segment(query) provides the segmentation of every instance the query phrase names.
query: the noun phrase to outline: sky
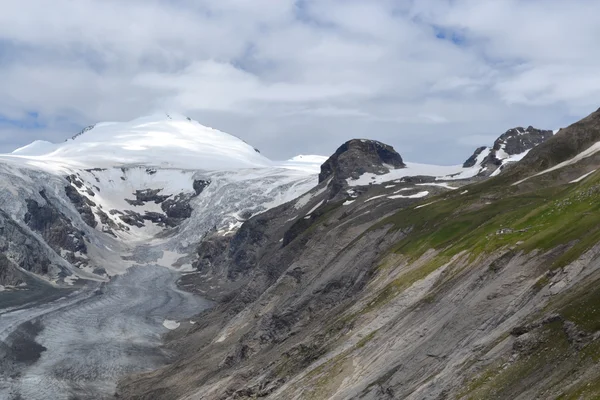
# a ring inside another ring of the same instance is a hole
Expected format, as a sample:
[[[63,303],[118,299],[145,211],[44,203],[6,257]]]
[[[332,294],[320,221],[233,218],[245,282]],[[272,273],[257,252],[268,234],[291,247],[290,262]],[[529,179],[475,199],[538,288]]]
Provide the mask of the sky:
[[[598,46],[600,1],[586,0],[196,0],[3,0],[0,16],[0,152],[7,152],[37,139],[59,142],[98,121],[125,121],[161,111],[179,112],[210,126],[239,136],[276,161],[299,154],[329,154],[350,138],[370,138],[389,143],[408,161],[444,164],[462,163],[477,146],[489,145],[505,130],[517,126],[559,129],[600,108],[600,50]]]

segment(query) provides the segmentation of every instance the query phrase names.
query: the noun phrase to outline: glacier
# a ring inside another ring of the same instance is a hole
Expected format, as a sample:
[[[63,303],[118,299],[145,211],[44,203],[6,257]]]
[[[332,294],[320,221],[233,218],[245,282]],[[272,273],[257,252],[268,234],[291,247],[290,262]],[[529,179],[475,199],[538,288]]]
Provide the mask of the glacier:
[[[23,240],[6,248],[5,252],[23,281],[23,286],[0,291],[0,360],[0,398],[55,399],[87,399],[112,398],[118,379],[127,374],[156,368],[168,361],[170,353],[161,347],[161,336],[171,330],[190,325],[189,319],[212,305],[211,301],[178,289],[177,283],[181,276],[195,272],[191,266],[198,243],[208,234],[232,235],[249,217],[299,197],[317,185],[319,167],[325,157],[301,156],[285,161],[271,161],[241,139],[204,126],[184,116],[163,114],[140,118],[129,122],[96,124],[62,143],[37,142],[0,156],[0,228],[9,227],[23,235]],[[36,259],[44,262],[45,268],[29,269],[26,262],[34,243]]]

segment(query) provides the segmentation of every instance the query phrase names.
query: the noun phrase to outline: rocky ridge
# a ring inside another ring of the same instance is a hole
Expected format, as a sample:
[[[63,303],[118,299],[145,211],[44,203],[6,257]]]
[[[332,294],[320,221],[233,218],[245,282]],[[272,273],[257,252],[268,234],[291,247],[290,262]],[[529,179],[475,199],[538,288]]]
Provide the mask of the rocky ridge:
[[[193,171],[141,165],[71,171],[62,177],[37,176],[28,169],[2,171],[1,180],[9,176],[12,190],[2,193],[6,229],[24,238],[5,242],[8,263],[0,259],[1,277],[15,289],[34,272],[67,286],[74,272],[107,278],[104,283],[76,282],[93,288],[93,297],[82,300],[86,307],[55,315],[74,337],[57,341],[71,350],[66,360],[61,347],[55,347],[58,327],[47,316],[24,322],[12,334],[0,325],[0,353],[19,361],[0,372],[0,396],[7,387],[30,398],[51,398],[66,393],[79,398],[98,398],[98,381],[108,394],[117,377],[131,374],[118,385],[118,397],[136,399],[289,399],[551,398],[594,395],[600,373],[596,359],[600,316],[594,311],[599,273],[600,220],[595,219],[599,180],[594,138],[600,136],[596,114],[546,140],[497,177],[459,180],[426,175],[349,185],[363,174],[385,175],[406,165],[394,149],[375,141],[357,140],[346,143],[322,165],[320,179],[300,178],[283,171]],[[86,353],[84,343],[101,331],[98,348],[104,349],[115,325],[144,344],[141,348],[127,347],[127,354],[152,356],[134,359],[109,351],[117,357],[79,375],[81,350],[89,363],[96,355]],[[189,310],[203,311],[206,305],[179,291],[160,292],[172,283],[177,275],[180,287],[216,302],[214,307],[193,317]],[[529,146],[528,141],[509,141],[523,133],[517,129],[499,142],[495,155]],[[165,365],[156,349],[158,334],[168,331],[166,349],[172,363]],[[44,393],[18,379],[32,375],[47,378]],[[123,276],[93,268],[105,265],[129,268]],[[39,343],[31,354],[21,354],[21,336],[26,343]],[[146,336],[140,336],[119,318],[122,314]],[[83,342],[78,342],[77,332],[89,325]],[[135,306],[122,303],[124,288]],[[576,144],[560,150],[571,134]],[[135,308],[152,314],[130,314]],[[103,307],[112,310],[109,317],[102,313]],[[105,366],[119,364],[119,372]],[[178,321],[166,320],[171,312]],[[34,259],[23,259],[30,252]]]
[[[374,140],[360,139],[353,139],[340,146],[332,156],[323,163],[319,177],[319,183],[324,181],[332,176],[339,180],[351,178],[357,179],[362,175],[369,172],[377,174],[383,174],[389,172],[391,168],[401,168],[405,167],[401,156],[395,151],[393,147]]]
[[[559,398],[595,398],[599,393],[600,366],[595,355],[600,342],[600,316],[591,305],[598,297],[600,238],[595,211],[600,176],[592,171],[600,165],[598,157],[591,155],[535,177],[522,170],[518,161],[509,172],[494,179],[459,187],[469,183],[423,179],[405,179],[360,187],[331,185],[338,180],[336,169],[328,167],[320,184],[305,196],[247,220],[231,238],[209,237],[198,247],[197,274],[186,277],[182,284],[213,296],[219,304],[199,317],[197,324],[185,324],[168,336],[168,348],[186,354],[161,370],[129,377],[119,385],[119,395],[134,399],[254,399],[413,399],[496,398],[500,399]],[[526,155],[523,163],[545,162],[569,133],[591,138],[599,132],[592,117],[587,125],[574,124]],[[539,170],[568,161],[571,154],[567,151]],[[342,177],[352,176],[352,171],[339,169]],[[589,152],[593,142],[578,148]],[[214,284],[226,290],[209,291]],[[566,177],[582,178],[574,182]],[[555,189],[545,181],[554,181]]]
[[[476,166],[481,167],[478,175],[485,176],[496,175],[507,165],[515,162],[521,159],[528,151],[542,143],[554,135],[552,130],[541,130],[530,126],[526,128],[518,127],[508,130],[496,139],[492,147],[483,146],[476,149],[474,153],[464,162],[463,167],[468,168]]]

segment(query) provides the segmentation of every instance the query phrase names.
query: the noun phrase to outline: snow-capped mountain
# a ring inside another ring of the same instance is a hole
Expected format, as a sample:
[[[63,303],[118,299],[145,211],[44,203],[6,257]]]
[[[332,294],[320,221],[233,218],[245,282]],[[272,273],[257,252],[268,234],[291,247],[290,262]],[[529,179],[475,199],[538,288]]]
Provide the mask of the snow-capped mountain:
[[[34,161],[68,165],[83,168],[101,168],[125,165],[141,164],[147,166],[155,166],[188,169],[220,170],[246,168],[258,168],[271,166],[273,162],[261,155],[259,151],[235,136],[204,126],[189,118],[173,114],[160,114],[122,122],[99,123],[89,127],[65,142],[56,144],[44,141],[36,141],[13,152],[9,156],[26,158]]]
[[[202,125],[184,116],[165,114],[139,118],[125,123],[97,123],[62,143],[36,142],[0,156],[0,179],[7,189],[0,194],[0,199],[7,218],[38,239],[50,267],[32,271],[54,282],[71,284],[78,279],[103,279],[121,273],[140,261],[138,247],[142,246],[144,252],[158,255],[153,260],[160,265],[181,270],[190,265],[195,245],[207,232],[218,232],[223,235],[231,234],[248,218],[299,196],[315,186],[322,158],[318,156],[299,156],[288,161],[274,162],[260,154],[256,149],[237,137]],[[31,271],[22,261],[26,248],[8,250],[9,258],[21,264],[23,272]],[[131,254],[124,259],[118,254]]]
[[[160,335],[207,307],[208,301],[176,288],[176,281],[186,275],[196,273],[192,266],[197,258],[197,246],[207,234],[229,240],[246,220],[298,197],[317,185],[321,158],[317,156],[299,156],[287,161],[273,162],[239,138],[204,126],[186,117],[169,114],[145,117],[122,123],[98,123],[61,143],[37,142],[0,156],[0,314],[0,398],[46,399],[51,398],[96,398],[112,395],[118,378],[124,374],[160,366],[165,355],[158,351]],[[33,319],[44,328],[43,334],[36,337],[36,346],[45,346],[43,354],[33,368],[17,363],[7,367],[2,363],[15,337],[21,337],[20,326],[27,326]],[[18,371],[22,378],[12,379]]]

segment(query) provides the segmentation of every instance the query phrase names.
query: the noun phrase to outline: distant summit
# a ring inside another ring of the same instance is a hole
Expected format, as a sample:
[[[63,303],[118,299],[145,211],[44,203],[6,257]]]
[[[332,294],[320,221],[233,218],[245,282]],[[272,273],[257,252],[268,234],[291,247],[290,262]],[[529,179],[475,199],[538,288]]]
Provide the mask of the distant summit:
[[[362,175],[366,173],[373,173],[379,175],[389,173],[391,169],[403,168],[406,167],[400,155],[396,152],[392,146],[374,140],[360,139],[353,139],[341,145],[332,156],[323,163],[319,177],[319,182],[323,182],[331,176],[335,174],[336,179],[357,179]]]
[[[133,164],[140,165],[170,167],[189,169],[216,170],[272,166],[272,161],[262,155],[252,146],[232,135],[205,126],[185,116],[174,114],[157,114],[124,122],[107,122],[90,125],[65,142],[56,144],[43,141],[37,141],[14,151],[11,155],[22,157],[34,157],[39,160],[62,164],[95,167],[108,167]]]
[[[479,167],[478,176],[493,176],[499,174],[505,165],[521,160],[530,150],[553,136],[553,131],[549,130],[541,130],[530,126],[526,128],[518,127],[510,129],[496,139],[492,147],[483,146],[476,149],[474,153],[464,162],[463,167],[466,168]]]

